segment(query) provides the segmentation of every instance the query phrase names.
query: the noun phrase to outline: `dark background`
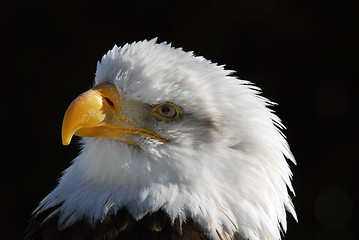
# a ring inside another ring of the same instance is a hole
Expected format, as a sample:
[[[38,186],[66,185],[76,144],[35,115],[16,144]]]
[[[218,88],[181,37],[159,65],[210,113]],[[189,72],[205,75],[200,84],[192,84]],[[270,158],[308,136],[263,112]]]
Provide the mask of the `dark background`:
[[[2,73],[1,104],[2,135],[1,152],[1,232],[9,235],[6,239],[21,239],[31,213],[39,203],[56,185],[61,173],[78,153],[78,143],[66,147],[61,144],[61,126],[64,113],[68,105],[76,96],[90,87],[94,78],[97,62],[114,44],[121,45],[130,42],[157,37],[159,42],[166,41],[187,51],[192,50],[199,55],[237,71],[239,77],[253,82],[263,89],[263,95],[280,104],[274,108],[288,129],[285,133],[298,162],[297,166],[292,165],[296,195],[294,201],[298,215],[299,224],[289,217],[288,232],[285,239],[342,239],[349,240],[358,239],[358,195],[358,176],[357,171],[358,153],[358,117],[354,114],[358,107],[357,94],[354,84],[358,78],[355,72],[358,68],[357,10],[352,2],[346,1],[257,0],[249,1],[179,1],[175,3],[148,1],[89,2],[84,0],[76,1],[7,1],[1,2]]]

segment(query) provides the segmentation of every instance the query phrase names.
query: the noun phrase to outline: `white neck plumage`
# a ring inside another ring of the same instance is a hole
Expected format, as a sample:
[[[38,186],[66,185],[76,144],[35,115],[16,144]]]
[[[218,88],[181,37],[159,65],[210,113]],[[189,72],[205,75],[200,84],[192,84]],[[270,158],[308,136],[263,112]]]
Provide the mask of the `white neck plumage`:
[[[44,199],[37,210],[43,210],[61,204],[54,214],[60,213],[59,224],[65,228],[76,222],[84,216],[93,224],[110,214],[114,214],[125,206],[135,219],[141,219],[144,215],[161,210],[167,213],[172,221],[178,218],[182,222],[188,219],[192,219],[206,232],[215,239],[220,235],[224,237],[229,236],[238,231],[241,235],[250,239],[280,239],[278,228],[278,218],[284,229],[286,225],[285,207],[295,214],[287,193],[286,186],[282,179],[275,181],[281,175],[280,171],[288,171],[287,166],[282,169],[272,169],[274,159],[269,152],[255,155],[264,159],[257,159],[252,155],[234,148],[218,149],[211,145],[193,148],[189,146],[186,152],[177,152],[182,148],[170,147],[166,146],[153,148],[151,153],[151,146],[145,151],[140,151],[135,147],[110,139],[93,138],[85,139],[84,148],[82,152],[65,172],[57,188]],[[170,155],[177,156],[177,160],[169,159]]]

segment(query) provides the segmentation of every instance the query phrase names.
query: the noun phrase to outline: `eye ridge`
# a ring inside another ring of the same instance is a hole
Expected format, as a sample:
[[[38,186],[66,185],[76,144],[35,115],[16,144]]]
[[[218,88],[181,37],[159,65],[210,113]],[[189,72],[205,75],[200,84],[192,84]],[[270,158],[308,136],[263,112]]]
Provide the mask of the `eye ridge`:
[[[172,120],[176,119],[179,115],[179,113],[178,108],[174,105],[170,103],[162,103],[155,107],[152,112],[153,113],[159,117],[166,120]]]

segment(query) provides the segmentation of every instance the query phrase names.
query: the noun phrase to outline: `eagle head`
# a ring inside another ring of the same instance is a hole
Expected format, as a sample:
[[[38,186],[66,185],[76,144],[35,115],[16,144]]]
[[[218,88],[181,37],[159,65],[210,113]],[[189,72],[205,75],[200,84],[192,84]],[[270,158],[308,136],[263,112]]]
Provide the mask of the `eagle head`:
[[[62,133],[63,143],[67,146],[74,135],[81,136],[82,150],[60,179],[59,184],[40,204],[35,214],[51,209],[46,221],[57,215],[59,229],[65,229],[83,219],[93,226],[125,208],[135,220],[139,221],[145,216],[162,210],[173,223],[177,220],[181,225],[191,220],[208,239],[281,239],[281,229],[286,230],[286,210],[296,217],[288,190],[293,191],[291,184],[291,172],[286,159],[295,162],[282,132],[283,125],[270,108],[272,103],[260,95],[260,89],[248,81],[239,79],[223,67],[166,43],[157,44],[155,40],[137,42],[120,47],[116,46],[106,54],[98,64],[93,88],[82,94],[71,103],[64,117]]]

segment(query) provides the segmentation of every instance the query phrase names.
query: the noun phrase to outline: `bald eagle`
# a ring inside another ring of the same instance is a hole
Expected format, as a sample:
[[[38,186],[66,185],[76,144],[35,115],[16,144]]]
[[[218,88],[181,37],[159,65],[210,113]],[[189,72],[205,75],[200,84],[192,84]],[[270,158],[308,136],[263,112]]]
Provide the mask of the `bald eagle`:
[[[116,46],[105,54],[98,64],[93,88],[82,94],[71,103],[64,116],[62,132],[63,145],[68,145],[74,135],[81,136],[82,150],[65,171],[56,188],[44,198],[34,212],[24,239],[222,239],[276,240],[281,239],[281,233],[286,231],[286,210],[296,219],[296,214],[289,193],[293,189],[291,183],[292,174],[286,159],[296,162],[281,131],[283,127],[280,120],[270,108],[273,103],[260,95],[260,89],[248,81],[239,79],[230,71],[203,58],[166,43],[158,43],[153,39],[125,45],[121,47]]]

